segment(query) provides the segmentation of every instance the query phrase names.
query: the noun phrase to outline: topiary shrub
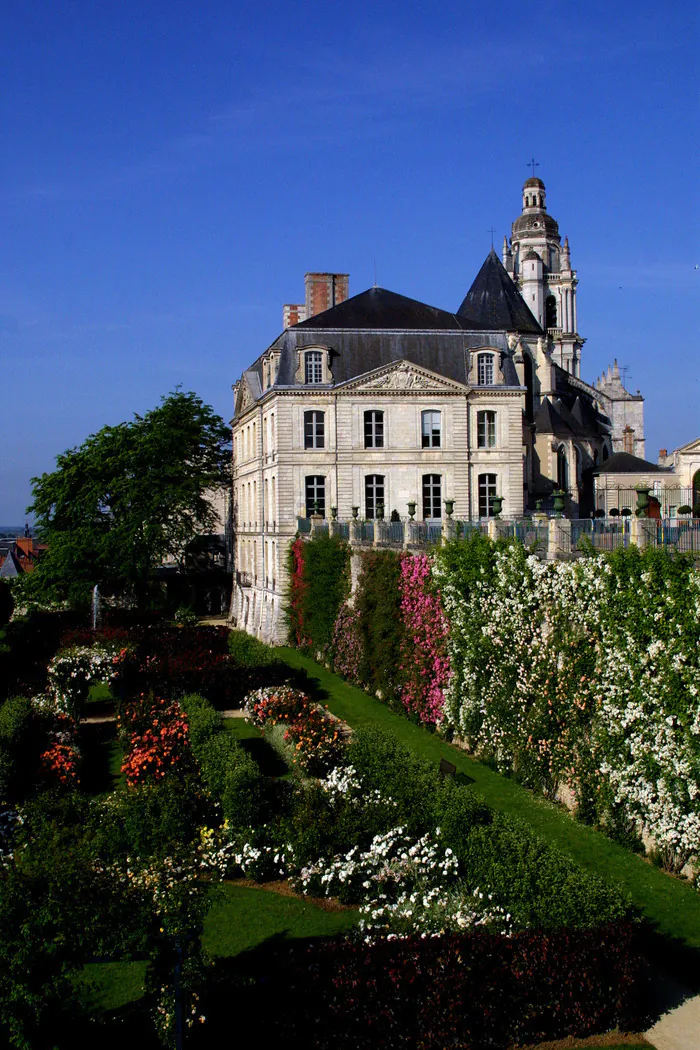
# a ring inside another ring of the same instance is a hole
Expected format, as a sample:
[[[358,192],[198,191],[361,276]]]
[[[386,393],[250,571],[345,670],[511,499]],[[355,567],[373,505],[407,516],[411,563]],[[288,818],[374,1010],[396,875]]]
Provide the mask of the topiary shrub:
[[[621,515],[625,517],[630,517],[632,514],[632,510],[628,507],[624,507],[621,511]]]
[[[677,513],[681,515],[687,515],[691,514],[692,510],[691,505],[685,504],[678,507]]]
[[[364,685],[378,695],[394,709],[403,710],[400,695],[400,685],[396,670],[401,661],[401,644],[404,637],[403,619],[400,604],[401,555],[391,550],[373,550],[362,554],[362,568],[355,597],[355,608],[359,615],[359,631],[362,638],[362,656],[359,669],[359,676]]]
[[[616,507],[615,507],[610,509],[609,514],[610,517],[616,517],[620,516],[620,512],[618,508]]]

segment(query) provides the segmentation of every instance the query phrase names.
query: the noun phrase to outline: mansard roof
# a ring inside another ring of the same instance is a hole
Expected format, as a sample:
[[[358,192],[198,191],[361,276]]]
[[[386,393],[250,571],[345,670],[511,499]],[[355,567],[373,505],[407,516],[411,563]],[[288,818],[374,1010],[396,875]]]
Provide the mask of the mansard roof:
[[[539,335],[543,335],[543,330],[528,307],[518,289],[492,248],[457,312],[464,328],[513,331]]]
[[[329,309],[295,325],[294,329],[408,330],[459,330],[466,327],[454,314],[388,290],[375,286],[348,299]]]

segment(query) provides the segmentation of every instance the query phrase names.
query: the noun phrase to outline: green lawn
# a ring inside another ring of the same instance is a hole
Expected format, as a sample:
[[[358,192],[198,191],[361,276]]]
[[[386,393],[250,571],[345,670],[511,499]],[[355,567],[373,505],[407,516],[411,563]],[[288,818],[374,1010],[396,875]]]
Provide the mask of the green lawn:
[[[203,945],[212,958],[230,958],[261,945],[271,938],[293,939],[332,936],[350,928],[357,920],[356,910],[327,911],[308,901],[280,895],[260,888],[226,884],[213,891],[213,902],[205,921]],[[91,1012],[97,1014],[118,1009],[141,998],[144,993],[143,983],[147,964],[139,960],[87,964],[78,979],[81,998]]]
[[[385,729],[426,759],[437,764],[444,756],[473,781],[475,789],[496,809],[516,815],[528,823],[540,836],[558,847],[584,868],[623,888],[629,895],[633,903],[663,937],[672,939],[678,948],[700,949],[700,895],[689,884],[673,878],[589,827],[576,822],[562,807],[552,804],[466,755],[464,751],[444,742],[438,735],[389,710],[387,706],[347,683],[295,649],[284,647],[275,651],[291,668],[306,670],[316,698],[327,704],[332,712],[355,728],[371,724]]]

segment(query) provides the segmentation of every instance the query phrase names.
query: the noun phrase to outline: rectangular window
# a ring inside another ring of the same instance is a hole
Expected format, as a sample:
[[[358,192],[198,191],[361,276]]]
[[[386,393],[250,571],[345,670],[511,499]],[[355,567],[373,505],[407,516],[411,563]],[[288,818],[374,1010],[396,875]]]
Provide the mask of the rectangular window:
[[[495,474],[481,474],[478,478],[479,504],[479,518],[485,518],[493,516],[493,498],[497,493],[497,478]]]
[[[364,412],[364,440],[365,448],[384,448],[384,432],[383,411],[373,410],[369,410]]]
[[[494,385],[494,359],[491,353],[477,355],[477,371],[478,385]]]
[[[381,475],[370,475],[365,477],[365,515],[366,519],[373,519],[377,517],[377,511],[380,506],[384,509],[385,499],[385,478]]]
[[[308,518],[313,514],[317,514],[325,518],[325,476],[307,476],[305,480],[306,508],[306,514]]]
[[[304,412],[304,449],[323,449],[325,440],[324,413],[323,411],[312,410]]]
[[[441,519],[441,476],[437,474],[429,474],[423,476],[422,482],[423,498],[423,520]]]
[[[492,448],[496,446],[496,415],[495,411],[481,411],[477,413],[477,448]]]
[[[308,384],[317,384],[323,381],[322,351],[309,351],[305,353],[305,382]]]
[[[422,448],[435,448],[441,446],[441,413],[438,411],[422,411]]]

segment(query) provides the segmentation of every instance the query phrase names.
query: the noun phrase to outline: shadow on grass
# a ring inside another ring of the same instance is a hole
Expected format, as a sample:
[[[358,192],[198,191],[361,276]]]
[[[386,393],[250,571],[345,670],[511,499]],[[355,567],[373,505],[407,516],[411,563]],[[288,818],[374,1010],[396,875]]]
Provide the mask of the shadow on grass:
[[[103,723],[83,723],[80,727],[80,748],[82,756],[81,775],[81,789],[88,794],[101,794],[112,791],[122,780],[120,771],[122,756],[122,751],[117,739],[116,723],[111,722]]]
[[[262,737],[251,737],[238,740],[240,745],[257,763],[263,775],[269,777],[281,777],[289,773],[289,768],[274,748]]]

